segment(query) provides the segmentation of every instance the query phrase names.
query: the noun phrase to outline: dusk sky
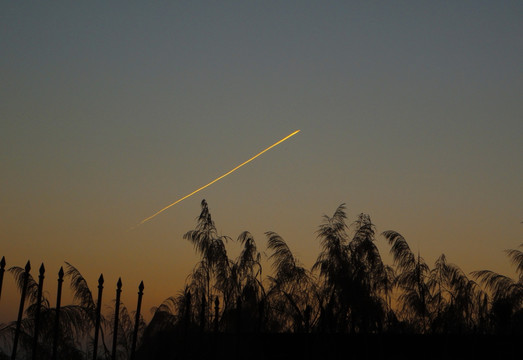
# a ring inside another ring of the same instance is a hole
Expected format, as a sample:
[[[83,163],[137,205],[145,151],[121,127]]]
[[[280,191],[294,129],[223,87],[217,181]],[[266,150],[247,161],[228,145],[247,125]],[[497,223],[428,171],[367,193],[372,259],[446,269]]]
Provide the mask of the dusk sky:
[[[45,284],[54,307],[57,271],[67,261],[79,268],[94,292],[100,272],[106,279],[105,303],[110,304],[118,276],[123,278],[122,301],[131,309],[135,307],[138,283],[145,281],[144,313],[181,289],[197,260],[193,246],[181,237],[195,227],[201,200],[206,199],[220,233],[236,239],[243,230],[251,231],[261,252],[266,250],[265,231],[275,231],[283,237],[303,264],[310,268],[320,252],[315,232],[324,214],[331,215],[339,204],[346,202],[350,224],[359,213],[369,213],[379,232],[396,229],[431,266],[441,252],[467,272],[484,268],[515,276],[504,250],[516,248],[523,242],[523,1],[402,1],[388,2],[312,1],[250,1],[58,2],[1,1],[0,6],[0,254],[6,258],[7,266],[23,266],[31,259],[34,277],[42,261],[48,270]],[[136,228],[129,229],[166,206],[226,172],[297,129],[302,131],[232,174]],[[7,273],[0,306],[0,322],[16,319],[18,296],[11,275]],[[383,255],[390,251],[384,237],[376,236]],[[238,255],[238,245],[230,242],[231,257]]]

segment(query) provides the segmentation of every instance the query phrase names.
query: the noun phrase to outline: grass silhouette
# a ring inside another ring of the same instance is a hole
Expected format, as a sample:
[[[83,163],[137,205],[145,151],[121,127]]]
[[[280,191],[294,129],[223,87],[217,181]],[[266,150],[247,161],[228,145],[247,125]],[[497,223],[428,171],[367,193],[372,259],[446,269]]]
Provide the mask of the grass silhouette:
[[[207,202],[203,200],[195,228],[182,236],[193,245],[200,259],[191,272],[183,289],[154,308],[152,320],[147,325],[139,316],[138,348],[135,359],[230,358],[336,358],[351,356],[369,358],[464,358],[500,352],[507,358],[520,358],[523,352],[517,343],[523,333],[523,254],[519,249],[506,251],[519,276],[516,280],[489,270],[474,271],[471,278],[442,254],[431,269],[419,253],[415,254],[404,237],[394,230],[384,231],[379,237],[369,215],[361,214],[348,226],[345,204],[337,207],[332,216],[324,215],[316,234],[321,247],[316,261],[310,269],[303,266],[280,235],[271,231],[265,233],[270,271],[263,272],[262,255],[252,234],[245,230],[235,239],[242,249],[236,259],[229,258],[226,245],[232,238],[220,235],[212,218]],[[92,359],[97,306],[91,290],[78,269],[67,262],[65,275],[69,280],[74,303],[60,308],[58,359]],[[8,269],[21,291],[26,280],[26,307],[21,325],[19,358],[29,358],[34,340],[34,329],[37,315],[40,326],[37,359],[51,359],[56,314],[45,294],[38,306],[38,282],[20,266]],[[119,324],[115,353],[117,359],[131,359],[135,314],[120,303],[119,321],[115,321],[115,311],[100,319],[101,342],[97,359],[108,359],[111,354],[104,337],[113,333],[112,323]],[[16,321],[1,326],[0,332],[4,345],[0,358],[6,358],[17,325]],[[382,237],[389,246],[393,264],[385,264],[376,244]]]

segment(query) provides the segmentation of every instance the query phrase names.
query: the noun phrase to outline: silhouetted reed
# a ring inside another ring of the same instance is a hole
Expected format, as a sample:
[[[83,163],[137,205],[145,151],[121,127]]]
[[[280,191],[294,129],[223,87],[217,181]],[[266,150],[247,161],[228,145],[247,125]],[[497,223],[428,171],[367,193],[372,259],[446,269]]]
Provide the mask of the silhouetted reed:
[[[143,292],[143,282],[139,287],[137,313],[131,313],[118,300],[107,318],[99,313],[103,286],[103,276],[96,302],[84,278],[75,267],[67,263],[65,277],[69,278],[75,304],[60,307],[59,297],[56,308],[51,308],[40,286],[26,269],[14,266],[7,271],[13,275],[26,303],[21,321],[3,325],[0,334],[7,345],[2,351],[9,351],[18,326],[19,358],[29,358],[32,349],[39,349],[33,359],[51,359],[56,345],[56,359],[109,359],[190,358],[222,354],[224,343],[236,349],[236,358],[243,358],[242,353],[262,339],[276,345],[283,339],[273,336],[292,336],[310,349],[302,355],[309,358],[320,350],[329,352],[322,344],[333,341],[331,350],[338,347],[336,340],[353,343],[354,353],[367,351],[362,347],[367,342],[377,341],[391,345],[416,336],[427,336],[434,340],[417,341],[444,341],[452,347],[461,342],[448,336],[461,336],[463,343],[480,345],[479,338],[486,336],[501,341],[497,336],[521,336],[523,332],[523,253],[519,250],[507,250],[508,257],[515,266],[518,280],[487,270],[473,271],[471,280],[458,266],[447,261],[445,254],[439,257],[431,269],[419,252],[415,254],[404,237],[396,231],[384,231],[381,235],[389,246],[393,264],[385,264],[377,246],[376,228],[369,215],[361,214],[348,226],[345,205],[340,205],[331,216],[324,216],[316,232],[321,249],[313,266],[309,270],[296,258],[286,241],[276,232],[266,232],[269,273],[263,272],[262,255],[251,232],[243,231],[235,241],[242,248],[236,260],[228,256],[226,244],[232,240],[229,236],[220,236],[206,203],[203,199],[195,229],[187,232],[183,237],[193,244],[199,260],[189,275],[183,290],[152,309],[153,317],[147,325],[139,313]],[[105,343],[108,334],[113,334],[113,345],[110,350]],[[508,346],[507,354],[521,354],[516,349]],[[257,358],[269,358],[270,354],[265,352]],[[58,282],[63,281],[63,269]],[[98,331],[102,341],[98,346]],[[385,358],[386,354],[374,353]]]

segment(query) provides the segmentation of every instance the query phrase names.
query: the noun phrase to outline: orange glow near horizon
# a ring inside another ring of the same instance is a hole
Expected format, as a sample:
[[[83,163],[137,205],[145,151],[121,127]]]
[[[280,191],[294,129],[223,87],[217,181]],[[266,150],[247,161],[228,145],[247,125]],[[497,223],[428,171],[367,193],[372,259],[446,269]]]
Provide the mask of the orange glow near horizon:
[[[230,174],[252,161],[264,153],[297,134],[301,130],[296,130],[290,134],[273,144],[244,162],[222,175],[203,186],[179,199],[158,211],[152,215],[146,218],[134,227],[131,230],[139,226],[152,219],[164,211],[195,194],[202,190],[206,188]]]

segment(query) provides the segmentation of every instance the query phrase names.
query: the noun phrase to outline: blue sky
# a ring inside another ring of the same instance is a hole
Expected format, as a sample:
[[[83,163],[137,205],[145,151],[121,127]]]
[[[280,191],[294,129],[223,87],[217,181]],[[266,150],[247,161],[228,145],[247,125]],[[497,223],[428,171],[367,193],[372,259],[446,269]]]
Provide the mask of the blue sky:
[[[404,2],[289,1],[283,2],[105,2],[36,4],[22,1],[0,3],[0,151],[1,176],[0,225],[3,253],[9,266],[44,261],[48,269],[58,268],[66,260],[76,265],[94,285],[101,271],[109,282],[122,276],[124,287],[143,280],[150,295],[144,306],[153,306],[179,290],[197,258],[181,235],[194,227],[201,199],[206,198],[219,230],[235,239],[244,229],[253,233],[260,249],[265,249],[265,230],[281,234],[306,265],[313,265],[319,246],[314,234],[323,214],[332,214],[339,204],[347,203],[350,222],[361,212],[369,213],[380,231],[396,229],[431,263],[442,253],[467,271],[487,268],[510,274],[511,268],[502,250],[521,244],[523,176],[522,155],[523,34],[523,4],[514,1]],[[220,175],[298,128],[302,132],[228,177],[165,212],[134,231],[127,230],[146,217]],[[377,241],[385,254],[389,249],[382,238]]]

